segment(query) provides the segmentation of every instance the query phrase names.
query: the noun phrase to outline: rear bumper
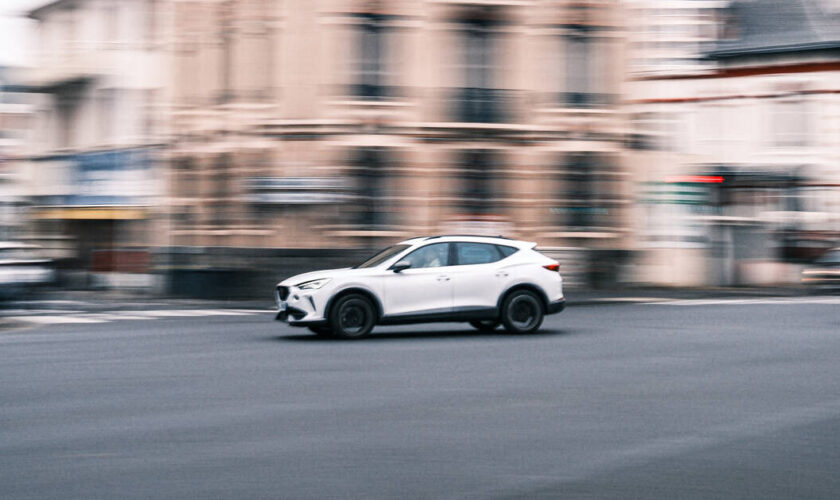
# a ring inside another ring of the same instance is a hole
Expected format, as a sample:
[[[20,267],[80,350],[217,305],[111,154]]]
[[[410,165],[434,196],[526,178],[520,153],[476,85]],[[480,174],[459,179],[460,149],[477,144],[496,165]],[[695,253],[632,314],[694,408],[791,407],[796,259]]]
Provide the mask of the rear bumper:
[[[566,301],[565,298],[549,303],[545,314],[554,314],[562,312],[565,308]]]

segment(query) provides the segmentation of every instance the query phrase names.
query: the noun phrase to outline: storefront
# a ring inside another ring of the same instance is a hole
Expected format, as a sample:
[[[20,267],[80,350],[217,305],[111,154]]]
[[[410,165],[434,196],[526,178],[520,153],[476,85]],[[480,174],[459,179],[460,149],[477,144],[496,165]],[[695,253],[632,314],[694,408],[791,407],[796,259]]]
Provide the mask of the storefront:
[[[36,169],[52,175],[51,182],[40,195],[34,197],[33,222],[39,233],[65,237],[69,241],[73,252],[60,265],[71,286],[118,286],[122,283],[133,283],[142,287],[150,278],[136,275],[146,275],[149,270],[149,248],[152,244],[152,210],[156,189],[153,173],[154,150],[149,148],[137,148],[94,152],[41,158],[36,161]]]

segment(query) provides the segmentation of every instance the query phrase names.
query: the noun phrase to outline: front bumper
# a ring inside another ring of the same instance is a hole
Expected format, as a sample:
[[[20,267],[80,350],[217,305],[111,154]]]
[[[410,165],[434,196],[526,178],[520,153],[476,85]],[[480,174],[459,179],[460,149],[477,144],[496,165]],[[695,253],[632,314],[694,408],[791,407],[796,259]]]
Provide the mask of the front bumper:
[[[546,314],[554,314],[562,312],[565,308],[566,301],[565,298],[549,303],[546,310]]]
[[[302,326],[300,327],[311,326],[326,325],[327,321],[324,319],[318,319],[308,320],[304,318],[296,319],[294,315],[288,311],[278,311],[275,316],[275,320],[285,322],[292,326]]]
[[[277,313],[274,320],[283,321],[293,326],[307,326],[321,324],[327,322],[323,316],[323,307],[319,307],[320,301],[310,293],[306,293],[294,287],[286,286],[278,286],[275,292],[275,297],[277,305]]]

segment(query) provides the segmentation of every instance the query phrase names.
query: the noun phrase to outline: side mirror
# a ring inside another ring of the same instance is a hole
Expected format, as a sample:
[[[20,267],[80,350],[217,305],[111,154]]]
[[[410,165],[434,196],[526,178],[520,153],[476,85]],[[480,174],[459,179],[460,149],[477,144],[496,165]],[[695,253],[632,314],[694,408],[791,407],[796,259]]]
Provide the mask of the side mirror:
[[[406,269],[411,268],[411,262],[407,260],[401,260],[391,266],[391,271],[392,269],[395,273],[399,273],[402,271]]]

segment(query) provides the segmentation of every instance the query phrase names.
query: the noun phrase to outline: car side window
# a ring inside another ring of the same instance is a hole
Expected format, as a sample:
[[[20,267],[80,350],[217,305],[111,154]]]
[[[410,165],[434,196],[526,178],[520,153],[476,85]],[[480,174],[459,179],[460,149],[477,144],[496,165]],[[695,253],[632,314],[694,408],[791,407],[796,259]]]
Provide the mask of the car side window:
[[[468,265],[483,264],[495,262],[501,259],[501,255],[494,245],[481,243],[456,243],[456,247],[457,261],[458,265]]]
[[[410,262],[412,269],[423,268],[443,267],[449,265],[449,243],[437,243],[422,247],[410,253],[404,258],[399,260],[406,260]]]
[[[515,247],[512,247],[504,245],[496,245],[496,247],[501,253],[503,258],[509,257],[511,255],[517,252],[519,250]]]

